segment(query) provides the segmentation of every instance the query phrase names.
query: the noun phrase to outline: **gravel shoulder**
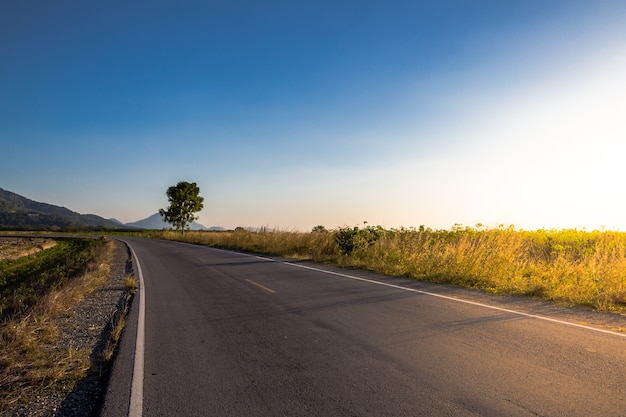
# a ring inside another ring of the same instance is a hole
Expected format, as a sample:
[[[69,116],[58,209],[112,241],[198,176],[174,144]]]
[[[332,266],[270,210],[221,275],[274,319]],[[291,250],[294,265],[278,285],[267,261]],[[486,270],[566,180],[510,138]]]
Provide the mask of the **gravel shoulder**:
[[[34,402],[19,406],[5,416],[18,417],[33,416],[42,417],[97,416],[106,387],[110,363],[102,363],[102,353],[111,332],[111,319],[124,303],[126,293],[124,279],[132,270],[128,249],[124,243],[114,240],[115,250],[108,280],[106,284],[83,299],[70,314],[55,319],[60,335],[59,346],[68,349],[79,349],[86,348],[90,350],[91,367],[84,378],[70,392],[62,386],[38,396]]]

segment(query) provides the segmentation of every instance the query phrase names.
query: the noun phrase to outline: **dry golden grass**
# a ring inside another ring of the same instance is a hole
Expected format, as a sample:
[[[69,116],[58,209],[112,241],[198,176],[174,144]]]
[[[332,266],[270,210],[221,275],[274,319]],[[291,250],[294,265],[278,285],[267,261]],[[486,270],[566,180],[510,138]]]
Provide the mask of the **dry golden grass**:
[[[124,285],[126,289],[130,295],[134,295],[138,287],[138,282],[136,278],[132,275],[129,275],[125,277],[124,281]]]
[[[124,283],[126,291],[121,309],[115,312],[111,318],[111,331],[102,354],[103,361],[107,362],[112,359],[116,350],[127,322],[126,320],[132,298],[136,292],[138,285],[136,278],[132,275],[129,275],[124,279]]]
[[[317,261],[332,260],[336,252],[336,246],[331,233],[305,233],[285,231],[263,230],[256,232],[237,230],[238,231],[204,232],[187,231],[183,236],[180,232],[172,231],[162,231],[152,235],[157,238],[182,241],[191,243],[271,255],[288,257],[296,259],[309,259]]]
[[[51,290],[37,301],[26,315],[4,321],[0,328],[0,413],[11,408],[19,401],[25,400],[50,388],[62,386],[70,389],[79,379],[83,377],[91,365],[89,357],[91,349],[60,348],[57,344],[59,331],[54,322],[55,318],[67,313],[83,298],[104,284],[109,274],[114,247],[112,242],[107,242],[102,250],[89,264],[85,273],[81,276],[70,280],[62,286]]]
[[[123,330],[126,324],[126,319],[128,311],[128,307],[126,307],[117,315],[112,318],[111,322],[112,324],[111,333],[102,354],[102,359],[106,362],[112,359],[114,355],[121,337]]]
[[[166,231],[157,233],[154,237],[293,258],[334,263],[341,266],[361,268],[393,276],[403,276],[426,281],[481,289],[493,293],[535,296],[572,305],[590,306],[600,311],[626,311],[626,233],[605,231],[555,230],[519,231],[512,228],[485,229],[457,228],[452,230],[410,229],[388,230],[368,227],[366,231],[376,230],[374,242],[362,243],[349,253],[339,250],[340,230],[305,233],[264,230],[257,232],[243,230],[223,232],[186,232],[184,237],[178,232]]]

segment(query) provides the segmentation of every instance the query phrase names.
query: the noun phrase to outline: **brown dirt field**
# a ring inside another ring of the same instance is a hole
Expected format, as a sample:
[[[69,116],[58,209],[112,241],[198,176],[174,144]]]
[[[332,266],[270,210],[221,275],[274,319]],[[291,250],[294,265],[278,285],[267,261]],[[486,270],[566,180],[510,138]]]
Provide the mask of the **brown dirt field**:
[[[47,238],[17,237],[0,237],[0,261],[7,259],[16,259],[47,249],[54,247],[57,244],[54,240]]]

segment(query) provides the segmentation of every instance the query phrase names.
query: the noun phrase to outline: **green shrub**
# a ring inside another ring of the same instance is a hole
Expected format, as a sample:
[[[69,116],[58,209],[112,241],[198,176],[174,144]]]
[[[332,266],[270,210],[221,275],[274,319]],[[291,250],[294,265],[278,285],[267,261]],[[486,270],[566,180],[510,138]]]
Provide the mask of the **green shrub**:
[[[338,246],[340,254],[345,255],[350,255],[359,250],[364,250],[380,239],[380,238],[384,231],[381,226],[367,226],[361,230],[356,225],[354,228],[345,227],[335,230],[334,234],[334,238]]]

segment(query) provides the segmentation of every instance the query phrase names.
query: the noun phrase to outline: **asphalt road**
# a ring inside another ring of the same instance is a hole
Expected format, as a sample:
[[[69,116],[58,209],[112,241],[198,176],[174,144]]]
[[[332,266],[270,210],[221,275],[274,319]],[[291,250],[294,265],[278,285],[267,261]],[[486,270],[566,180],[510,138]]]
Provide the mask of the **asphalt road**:
[[[136,297],[113,371],[102,415],[106,417],[128,415],[130,402],[133,416],[569,416],[626,416],[626,335],[561,322],[554,314],[547,319],[489,307],[483,302],[465,302],[470,292],[305,263],[295,263],[179,243],[128,238],[142,268],[145,319],[139,320],[140,303]],[[143,365],[137,366],[135,352],[143,353]],[[136,349],[137,332],[140,336],[140,349]],[[502,306],[502,301],[494,298],[494,305]]]

